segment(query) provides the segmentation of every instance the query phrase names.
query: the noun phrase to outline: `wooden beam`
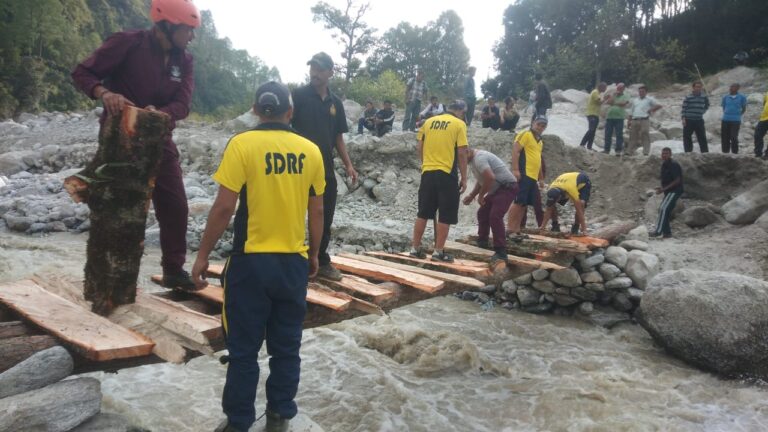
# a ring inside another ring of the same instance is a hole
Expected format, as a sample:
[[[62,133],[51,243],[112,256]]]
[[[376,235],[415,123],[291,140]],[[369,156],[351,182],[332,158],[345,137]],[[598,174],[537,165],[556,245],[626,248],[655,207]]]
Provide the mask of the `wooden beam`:
[[[529,239],[524,241],[533,242],[552,249],[558,251],[581,253],[589,253],[589,245],[580,243],[571,239],[561,239],[553,238],[538,234],[528,234]]]
[[[395,254],[383,252],[366,252],[363,254],[385,260],[420,266],[430,267],[448,273],[480,279],[486,278],[493,275],[487,263],[470,260],[455,259],[454,263],[447,263],[412,257],[408,252]]]
[[[347,310],[350,306],[352,302],[350,299],[345,299],[339,296],[335,296],[327,291],[334,292],[327,288],[323,289],[320,285],[310,282],[307,289],[307,301],[314,304],[326,307],[335,311],[339,312]]]
[[[72,347],[88,359],[101,361],[147,355],[151,353],[154,346],[153,341],[143,335],[124,328],[75,304],[47,291],[31,280],[7,283],[0,286],[0,301],[16,311],[25,319],[40,327]]]
[[[446,251],[478,259],[489,259],[495,252],[466,244],[453,241],[446,241],[445,248]],[[509,265],[514,265],[523,267],[539,269],[556,270],[565,268],[564,266],[544,261],[508,255],[508,261]]]
[[[217,284],[209,282],[208,286],[200,290],[194,291],[182,291],[184,292],[200,298],[209,302],[220,305],[224,303],[224,291],[222,287]],[[161,286],[162,286],[162,275],[151,275],[151,281]]]
[[[611,242],[621,235],[627,233],[639,225],[635,222],[627,221],[620,222],[614,223],[604,228],[597,230],[592,233],[592,237],[605,239]]]
[[[36,353],[54,346],[58,345],[58,341],[54,337],[47,335],[38,335],[34,336],[23,336],[4,339],[0,345],[0,374]]]
[[[356,255],[343,253],[338,256],[340,257],[354,260],[403,271],[414,273],[425,276],[454,285],[462,286],[466,289],[482,288],[486,285],[484,282],[470,277],[462,276],[416,267],[410,265],[397,263],[376,258],[371,256],[361,255]]]
[[[208,277],[220,277],[223,273],[224,269],[224,265],[220,264],[210,264],[208,268],[207,273]]]
[[[322,278],[318,278],[318,282],[326,286],[352,294],[356,296],[361,296],[365,298],[370,299],[373,303],[378,304],[392,298],[395,294],[394,292],[373,284],[362,278],[352,275],[343,275],[342,279],[338,281]]]
[[[8,322],[0,322],[0,340],[14,337],[31,335],[35,333],[35,331],[20,321],[12,321]]]
[[[525,229],[522,231],[530,236],[533,235],[557,239],[568,240],[579,243],[591,248],[602,248],[610,245],[609,241],[603,238],[599,238],[591,236],[586,236],[576,235],[568,233],[556,232],[546,230],[532,229]]]
[[[391,281],[395,282],[430,293],[435,293],[443,288],[445,284],[443,281],[411,271],[397,269],[391,266],[385,266],[378,264],[374,264],[355,259],[351,259],[347,257],[336,256],[332,256],[331,261],[339,270],[355,274],[385,281]]]
[[[314,291],[314,293],[346,302],[344,308],[338,311],[343,311],[351,308],[370,314],[384,315],[385,313],[378,305],[359,299],[345,293],[335,291],[323,285],[316,282],[310,282],[309,284],[308,291]]]

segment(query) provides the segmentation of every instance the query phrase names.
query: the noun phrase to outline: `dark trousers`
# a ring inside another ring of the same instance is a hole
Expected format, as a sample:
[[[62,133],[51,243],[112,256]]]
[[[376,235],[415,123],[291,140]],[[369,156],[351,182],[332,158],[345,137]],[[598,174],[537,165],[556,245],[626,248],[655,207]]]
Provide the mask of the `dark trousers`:
[[[545,116],[548,109],[549,108],[539,107],[534,107],[531,123],[535,120],[537,116]]]
[[[383,124],[376,125],[375,128],[375,132],[377,137],[381,137],[385,135],[387,133],[391,132],[393,126],[386,124],[381,123]]]
[[[360,118],[358,122],[358,134],[362,134],[364,128],[373,131],[375,127],[373,122],[369,121],[364,118]]]
[[[679,192],[669,192],[665,194],[659,209],[659,213],[656,226],[656,233],[669,236],[671,233],[670,220],[678,199],[682,194]]]
[[[740,128],[741,122],[733,121],[722,121],[721,126],[721,144],[723,153],[727,153],[731,152],[734,154],[738,154],[739,148],[738,136]]]
[[[697,141],[699,145],[701,153],[708,153],[708,147],[704,119],[686,119],[683,129],[683,136],[684,152],[693,152],[693,146],[692,135],[695,133]]]
[[[504,217],[516,196],[518,188],[516,184],[508,187],[501,187],[491,194],[486,195],[484,203],[479,209],[477,213],[478,223],[478,239],[487,241],[491,231],[493,235],[493,245],[495,250],[506,251],[506,243]]]
[[[406,108],[405,117],[403,121],[403,131],[415,130],[415,126],[420,112],[421,104],[421,100],[416,100],[411,102],[407,103]]]
[[[293,418],[297,413],[297,406],[294,400],[298,388],[300,373],[300,361],[299,352],[306,309],[306,298],[308,278],[308,261],[299,254],[246,254],[232,256],[227,262],[223,279],[225,298],[222,319],[229,356],[229,361],[222,401],[222,408],[232,426],[243,431],[248,430],[255,420],[255,402],[260,370],[258,362],[258,354],[266,337],[270,374],[266,382],[267,407],[284,418]]]
[[[162,254],[161,265],[164,272],[172,274],[181,272],[185,262],[187,247],[186,238],[187,230],[188,204],[183,182],[182,172],[179,161],[179,154],[174,142],[168,142],[164,147],[152,196],[152,200],[160,230],[160,242]]]
[[[325,178],[326,184],[325,192],[323,196],[324,214],[324,221],[323,232],[319,249],[319,255],[318,260],[320,265],[328,265],[331,261],[330,256],[327,251],[330,242],[331,234],[331,226],[333,221],[337,199],[337,185],[335,176],[332,172],[332,177]]]
[[[754,138],[755,152],[756,156],[763,156],[764,140],[765,135],[768,131],[768,120],[757,122],[754,134]]]
[[[533,206],[534,213],[537,224],[537,228],[541,225],[543,218],[543,209],[542,205],[541,194],[538,188],[538,182],[536,188],[535,200]],[[526,208],[522,219],[521,220],[521,229],[525,228],[527,223],[527,219],[528,209]],[[553,224],[557,223],[556,216],[552,220]]]
[[[467,98],[466,102],[467,104],[467,109],[465,115],[465,122],[467,126],[470,126],[473,120],[475,109],[476,103],[475,98]]]
[[[514,131],[521,116],[517,115],[509,119],[504,119],[504,122],[501,124],[500,129],[506,131]]]
[[[623,150],[624,138],[623,133],[624,123],[624,119],[606,119],[605,127],[604,150],[605,153],[610,153],[613,137],[615,133],[616,139],[615,152],[618,156]]]
[[[592,149],[593,144],[596,132],[599,122],[599,116],[587,115],[588,125],[588,130],[585,134],[580,144],[581,148],[585,146],[589,149]]]

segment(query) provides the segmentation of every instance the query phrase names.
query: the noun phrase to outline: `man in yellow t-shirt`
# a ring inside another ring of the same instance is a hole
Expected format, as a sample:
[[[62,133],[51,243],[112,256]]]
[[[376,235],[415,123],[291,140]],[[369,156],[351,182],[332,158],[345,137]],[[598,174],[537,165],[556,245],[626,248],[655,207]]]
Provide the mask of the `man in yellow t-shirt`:
[[[298,413],[294,398],[298,388],[300,369],[299,351],[305,314],[308,278],[318,272],[318,255],[323,229],[323,195],[325,187],[323,158],[317,146],[294,131],[288,125],[294,109],[289,89],[275,81],[258,87],[253,111],[260,117],[260,125],[253,130],[235,135],[228,144],[219,167],[213,177],[220,185],[217,197],[211,209],[193,269],[193,279],[199,288],[206,286],[204,276],[208,266],[208,256],[227,227],[239,197],[240,203],[235,217],[232,255],[227,261],[223,275],[224,297],[222,321],[230,357],[222,404],[227,420],[219,430],[247,431],[255,421],[254,405],[259,375],[257,358],[265,336],[270,356],[270,376],[266,383],[268,428],[287,427],[287,422]],[[309,246],[305,242],[305,218],[309,216]]]
[[[517,135],[512,149],[512,167],[514,176],[518,179],[519,190],[508,219],[507,231],[513,241],[520,241],[525,237],[520,234],[521,228],[521,221],[527,210],[527,205],[535,205],[536,197],[540,194],[538,186],[543,185],[542,157],[543,143],[541,137],[548,124],[547,116],[539,115],[534,119],[530,129]]]
[[[764,138],[768,130],[768,91],[764,97],[764,105],[762,113],[755,129],[754,135],[755,153],[756,157],[762,157],[768,160],[768,152],[763,153],[764,143]]]
[[[585,215],[585,209],[591,196],[591,182],[588,176],[582,172],[569,172],[561,175],[552,182],[547,193],[546,209],[540,229],[544,230],[547,222],[551,219],[556,221],[558,216],[556,204],[565,205],[569,199],[573,202],[576,212],[574,225],[572,226],[571,233],[576,234],[581,230],[582,234],[587,234],[587,229]]]
[[[448,105],[448,112],[428,119],[419,131],[417,151],[422,162],[422,173],[418,196],[418,212],[414,227],[411,252],[412,257],[426,258],[421,243],[428,219],[437,219],[435,238],[435,245],[432,260],[447,262],[452,262],[454,257],[444,252],[444,246],[448,236],[450,225],[458,223],[459,196],[466,189],[467,175],[467,134],[465,121],[466,103],[460,99]]]
[[[605,82],[600,82],[596,88],[591,93],[587,101],[586,114],[588,122],[588,130],[585,134],[580,144],[580,146],[591,150],[599,123],[600,108],[603,101],[601,94],[605,92],[607,85]]]

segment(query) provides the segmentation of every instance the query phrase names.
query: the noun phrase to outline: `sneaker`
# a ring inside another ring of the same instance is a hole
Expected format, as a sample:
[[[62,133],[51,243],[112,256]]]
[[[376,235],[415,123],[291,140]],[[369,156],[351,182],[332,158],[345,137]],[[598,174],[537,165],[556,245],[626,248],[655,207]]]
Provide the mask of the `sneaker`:
[[[478,239],[476,242],[476,246],[480,248],[487,249],[491,248],[490,247],[489,240],[487,239]]]
[[[574,235],[579,233],[579,229],[580,229],[579,225],[575,224],[574,223],[571,227],[571,231],[570,229],[571,234],[575,234]]]
[[[188,272],[182,270],[178,273],[171,274],[163,272],[162,285],[167,288],[184,290],[185,291],[196,291],[197,288]]]
[[[426,258],[426,254],[423,248],[419,247],[418,249],[412,248],[411,249],[409,253],[410,256],[415,258],[424,259]]]
[[[238,429],[237,429],[231,425],[229,423],[228,419],[224,419],[214,431],[215,432],[242,432]]]
[[[490,266],[493,267],[498,263],[501,262],[507,263],[507,261],[508,257],[506,253],[502,253],[497,251],[491,256],[490,261]]]
[[[553,232],[557,232],[557,233],[561,232],[560,226],[559,223],[552,223],[552,226],[551,231]]]
[[[441,252],[436,251],[431,255],[431,260],[443,262],[450,263],[454,262],[454,257],[451,255],[444,252],[445,251]]]
[[[277,413],[267,409],[266,412],[266,423],[265,432],[284,432],[288,431],[290,419],[283,418]]]
[[[334,267],[330,263],[328,264],[320,265],[318,270],[317,277],[320,277],[335,281],[342,281],[342,275],[340,271]]]
[[[661,236],[663,234],[656,232],[651,232],[650,234],[649,232],[649,237],[652,238],[656,238]]]

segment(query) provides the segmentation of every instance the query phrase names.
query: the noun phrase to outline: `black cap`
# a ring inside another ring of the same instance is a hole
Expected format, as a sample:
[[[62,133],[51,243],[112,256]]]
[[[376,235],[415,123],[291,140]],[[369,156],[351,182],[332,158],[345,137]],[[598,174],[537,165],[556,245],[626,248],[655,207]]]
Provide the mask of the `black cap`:
[[[542,123],[547,124],[548,122],[548,118],[545,116],[547,115],[538,115],[534,118],[533,123]]]
[[[327,53],[323,52],[319,52],[312,57],[307,63],[308,66],[314,64],[321,68],[325,70],[329,70],[333,69],[334,63],[331,57]]]
[[[293,106],[290,90],[284,85],[275,81],[271,81],[261,85],[257,90],[255,98],[255,104],[259,113],[270,117],[284,114],[289,108]]]
[[[467,106],[465,101],[461,99],[458,99],[451,102],[448,107],[449,110],[456,111],[466,110]]]

